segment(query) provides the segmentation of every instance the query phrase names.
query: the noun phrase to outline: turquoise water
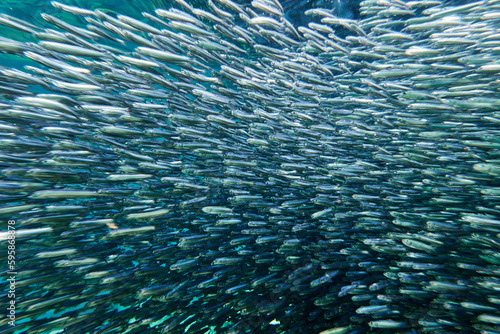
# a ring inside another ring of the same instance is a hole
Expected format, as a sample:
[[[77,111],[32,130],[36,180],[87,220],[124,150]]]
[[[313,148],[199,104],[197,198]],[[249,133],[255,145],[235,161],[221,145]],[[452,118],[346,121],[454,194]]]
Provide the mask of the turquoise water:
[[[0,4],[0,48],[0,177],[1,263],[8,264],[8,220],[15,220],[15,267],[2,266],[2,291],[8,291],[9,270],[16,271],[16,296],[1,299],[16,302],[16,327],[9,326],[6,316],[0,319],[0,332],[33,333],[498,333],[500,324],[500,227],[500,141],[499,137],[500,5],[499,1],[281,1],[173,1],[144,2],[76,1],[54,6],[49,2],[7,1]]]

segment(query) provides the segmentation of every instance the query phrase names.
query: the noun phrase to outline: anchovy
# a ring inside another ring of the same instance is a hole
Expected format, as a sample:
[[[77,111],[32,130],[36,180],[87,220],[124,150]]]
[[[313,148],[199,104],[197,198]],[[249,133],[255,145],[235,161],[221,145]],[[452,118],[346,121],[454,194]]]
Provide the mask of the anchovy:
[[[297,333],[438,332],[495,332],[499,324],[500,207],[499,110],[500,41],[498,0],[469,2],[432,0],[303,1],[299,0],[203,1],[174,0],[162,7],[122,4],[114,10],[91,10],[57,2],[38,21],[1,14],[0,67],[0,215],[4,224],[0,236],[15,283],[16,331],[21,332]],[[9,316],[0,321],[1,330],[9,330]],[[10,5],[12,13],[22,11],[21,2]]]

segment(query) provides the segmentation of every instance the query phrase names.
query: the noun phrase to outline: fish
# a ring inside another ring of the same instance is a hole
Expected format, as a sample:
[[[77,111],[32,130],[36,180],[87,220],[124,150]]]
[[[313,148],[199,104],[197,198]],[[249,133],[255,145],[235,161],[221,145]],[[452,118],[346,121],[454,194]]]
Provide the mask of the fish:
[[[0,127],[0,215],[3,220],[0,242],[15,273],[16,332],[225,333],[344,333],[496,332],[500,321],[499,273],[500,259],[500,131],[498,1],[426,0],[305,1],[289,0],[175,0],[164,4],[148,3],[145,9],[94,9],[53,1],[39,19],[0,14]],[[8,317],[0,322],[0,331],[11,331]]]

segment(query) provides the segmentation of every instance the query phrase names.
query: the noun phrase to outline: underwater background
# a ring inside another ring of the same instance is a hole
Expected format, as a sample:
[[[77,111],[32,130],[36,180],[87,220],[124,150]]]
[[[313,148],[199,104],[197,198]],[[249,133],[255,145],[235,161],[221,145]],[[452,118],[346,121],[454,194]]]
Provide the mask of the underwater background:
[[[384,0],[301,0],[21,1],[5,0],[0,5],[0,205],[1,333],[485,333],[500,333],[500,1]]]

